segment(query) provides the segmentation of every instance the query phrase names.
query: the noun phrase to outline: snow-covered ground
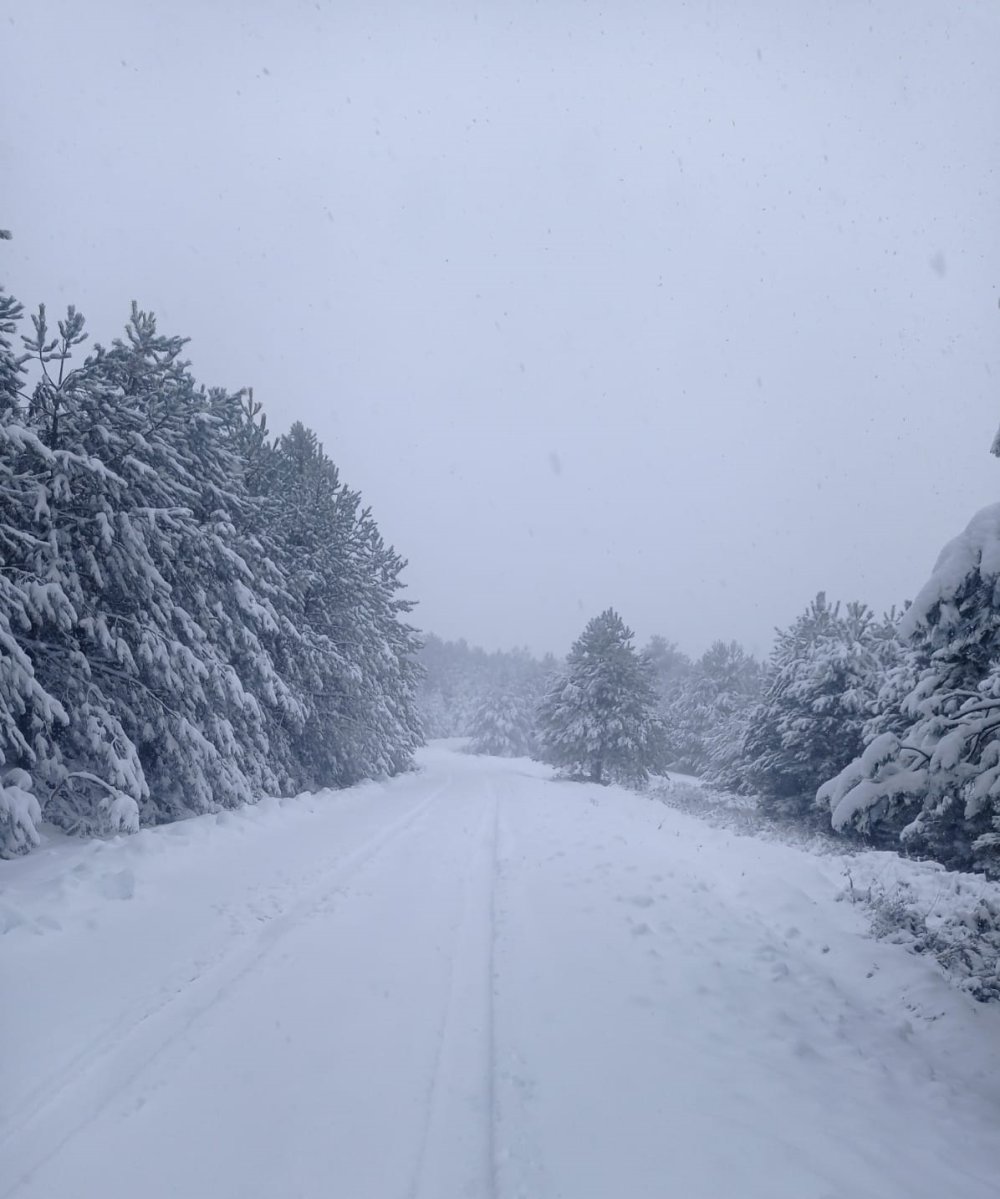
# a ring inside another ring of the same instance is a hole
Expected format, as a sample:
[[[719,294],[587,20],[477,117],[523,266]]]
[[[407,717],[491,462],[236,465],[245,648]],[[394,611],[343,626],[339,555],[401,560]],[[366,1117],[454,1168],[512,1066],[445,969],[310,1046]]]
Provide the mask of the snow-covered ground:
[[[0,1027],[0,1194],[34,1198],[391,1199],[730,1199],[994,1199],[1000,1174],[1000,1005],[981,1005],[945,982],[934,962],[870,937],[864,909],[835,901],[845,888],[840,861],[775,842],[746,838],[619,789],[551,782],[541,767],[428,749],[418,776],[183,822],[112,843],[56,841],[27,859],[0,864],[0,929],[4,1009]]]

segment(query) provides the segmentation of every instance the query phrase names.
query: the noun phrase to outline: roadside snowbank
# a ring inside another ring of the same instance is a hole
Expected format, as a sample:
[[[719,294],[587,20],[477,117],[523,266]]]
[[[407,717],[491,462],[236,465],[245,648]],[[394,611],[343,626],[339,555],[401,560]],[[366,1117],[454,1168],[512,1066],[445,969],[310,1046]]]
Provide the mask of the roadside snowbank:
[[[950,981],[979,1001],[1000,1000],[1000,882],[987,880],[983,875],[948,870],[938,862],[908,859],[892,852],[846,847],[835,833],[769,818],[761,813],[754,798],[721,792],[696,780],[683,779],[666,783],[653,791],[655,798],[673,808],[739,834],[782,842],[831,858],[846,882],[839,898],[869,909],[872,936],[905,946],[910,952],[932,956]]]
[[[951,871],[934,861],[910,861],[890,852],[863,851],[844,857],[843,870],[846,880],[843,898],[862,903],[870,910],[873,935],[907,947],[912,952],[931,955],[954,983],[980,1001],[1000,1000],[1000,884],[976,874]]]

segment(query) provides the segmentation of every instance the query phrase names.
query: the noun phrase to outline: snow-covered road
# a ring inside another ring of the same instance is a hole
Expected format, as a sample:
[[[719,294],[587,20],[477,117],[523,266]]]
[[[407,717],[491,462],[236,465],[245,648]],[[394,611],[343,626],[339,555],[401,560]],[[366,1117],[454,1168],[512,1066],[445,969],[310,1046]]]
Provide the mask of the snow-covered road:
[[[977,1005],[944,983],[933,964],[867,938],[863,912],[835,899],[843,887],[839,860],[729,833],[622,790],[550,781],[542,767],[430,749],[417,776],[154,829],[116,844],[60,842],[24,860],[0,865],[0,945],[5,1012],[0,1025],[0,1194],[35,1199],[189,1199],[473,1199],[786,1199],[994,1199],[1000,1176],[1000,1009]]]

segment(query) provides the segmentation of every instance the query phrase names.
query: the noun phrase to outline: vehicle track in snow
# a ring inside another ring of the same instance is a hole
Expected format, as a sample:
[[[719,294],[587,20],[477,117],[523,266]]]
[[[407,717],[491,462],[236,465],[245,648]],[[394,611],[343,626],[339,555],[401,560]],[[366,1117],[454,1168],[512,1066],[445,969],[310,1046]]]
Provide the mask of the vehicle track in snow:
[[[498,797],[493,783],[479,798],[485,808],[475,834],[474,849],[463,869],[461,908],[452,933],[447,972],[447,997],[435,1036],[436,1046],[412,1183],[406,1199],[438,1199],[445,1195],[475,1195],[479,1199],[495,1199],[494,993],[494,907]]]
[[[499,867],[500,811],[499,795],[494,794],[491,839],[489,893],[489,927],[488,992],[487,996],[489,1039],[488,1090],[489,1136],[488,1156],[490,1179],[490,1193],[496,1199],[500,1192],[497,1140],[499,1121],[497,1090],[498,1048],[496,1011],[497,1007],[497,992],[501,981],[498,975],[497,960],[497,933],[498,925],[497,902]]]
[[[117,1026],[90,1043],[55,1075],[50,1075],[27,1098],[18,1115],[0,1133],[0,1158],[6,1165],[1,1199],[15,1195],[29,1176],[98,1117],[115,1096],[229,992],[238,987],[287,934],[365,866],[389,850],[396,841],[421,821],[451,784],[446,782],[421,799],[407,814],[340,857],[304,890],[292,893],[290,905],[272,916],[247,944],[243,938],[231,951],[222,954],[161,1002],[139,1013],[124,1032]]]
[[[116,975],[135,1008],[149,989],[148,973],[130,971],[129,955],[144,950],[150,924],[168,938],[179,914],[175,879],[226,912],[274,914],[267,925],[137,1024],[118,1049],[104,1036],[82,1036],[82,1080],[54,1071],[1,1147],[5,1183],[21,1180],[17,1199],[175,1199],[178,1194],[233,1199],[582,1199],[743,1196],[747,1199],[940,1199],[992,1199],[999,1162],[995,1125],[1000,1097],[987,1062],[1000,1040],[999,1010],[974,1004],[899,946],[870,940],[862,914],[841,903],[837,868],[796,848],[732,836],[619,789],[550,781],[540,766],[459,756],[434,747],[424,753],[425,773],[356,798],[365,815],[336,843],[356,846],[323,872],[325,848],[339,824],[325,811],[281,814],[256,845],[215,826],[201,853],[197,836],[146,863],[180,862],[167,878],[136,861],[137,904],[98,912],[94,930],[77,919],[74,941],[19,931],[10,941],[19,971],[46,966],[48,980],[67,983],[110,935],[124,938]],[[33,1057],[47,1063],[45,1025],[10,1005],[26,1036],[11,1091],[25,1093]],[[71,986],[47,987],[64,1031],[103,1029],[92,993],[83,1018],[73,1023]],[[181,953],[170,956],[165,973],[205,949],[188,910]],[[226,919],[212,923],[213,947],[226,932]],[[237,869],[249,847],[250,870]]]

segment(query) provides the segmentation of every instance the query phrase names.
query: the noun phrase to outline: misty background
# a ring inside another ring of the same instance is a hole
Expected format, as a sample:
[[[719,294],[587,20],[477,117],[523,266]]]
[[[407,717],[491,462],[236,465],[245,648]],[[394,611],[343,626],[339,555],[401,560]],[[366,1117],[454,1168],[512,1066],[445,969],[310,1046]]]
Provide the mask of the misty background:
[[[205,383],[253,388],[278,433],[300,418],[312,427],[410,565],[406,573],[420,627],[494,648],[519,644],[563,654],[588,617],[613,603],[642,638],[659,631],[696,655],[714,638],[736,638],[760,654],[817,590],[884,608],[916,593],[942,545],[1000,493],[1000,465],[986,453],[999,418],[1000,9],[993,3],[557,3],[426,4],[180,3],[169,6],[51,3],[2,9],[5,114],[0,131],[4,285],[28,306],[77,304],[99,342],[120,335],[132,298],[158,314],[162,332],[187,334],[194,370]]]

